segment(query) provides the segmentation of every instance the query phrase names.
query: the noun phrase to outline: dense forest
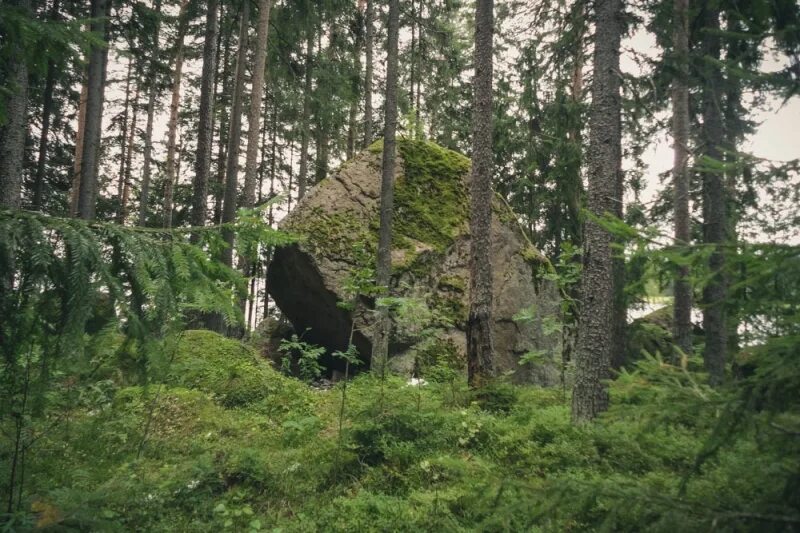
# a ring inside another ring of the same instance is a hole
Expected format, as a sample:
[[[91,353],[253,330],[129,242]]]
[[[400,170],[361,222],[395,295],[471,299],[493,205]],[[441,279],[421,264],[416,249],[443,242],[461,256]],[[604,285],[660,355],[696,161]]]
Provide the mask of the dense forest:
[[[800,531],[800,152],[762,152],[764,146],[791,146],[800,118],[800,8],[796,0],[235,0],[0,0],[0,527],[5,531]]]

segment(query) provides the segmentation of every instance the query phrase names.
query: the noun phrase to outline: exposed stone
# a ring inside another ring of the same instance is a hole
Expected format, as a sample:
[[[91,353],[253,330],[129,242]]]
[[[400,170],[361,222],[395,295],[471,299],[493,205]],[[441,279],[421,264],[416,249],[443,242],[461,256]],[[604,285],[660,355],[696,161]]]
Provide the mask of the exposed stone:
[[[390,346],[391,368],[409,376],[422,349],[429,353],[432,343],[455,347],[463,361],[465,350],[465,324],[468,307],[468,256],[469,252],[468,203],[469,159],[429,142],[402,140],[398,144],[392,260],[393,265],[392,296],[410,298],[425,305],[416,316],[433,315],[429,325],[395,319]],[[361,297],[354,312],[336,304],[353,300],[348,288],[353,272],[366,271],[373,265],[377,238],[381,153],[380,141],[341,167],[335,174],[316,185],[282,223],[282,228],[304,237],[301,242],[277,250],[268,272],[268,291],[299,333],[309,329],[304,338],[333,350],[345,350],[354,320],[355,324],[354,343],[365,361],[370,358],[373,297]],[[494,336],[496,365],[499,372],[512,372],[514,381],[556,385],[560,375],[560,333],[551,327],[560,321],[560,297],[554,284],[543,277],[549,264],[527,240],[507,205],[499,197],[493,206],[492,235],[494,299]],[[536,352],[530,363],[519,365],[520,357]]]

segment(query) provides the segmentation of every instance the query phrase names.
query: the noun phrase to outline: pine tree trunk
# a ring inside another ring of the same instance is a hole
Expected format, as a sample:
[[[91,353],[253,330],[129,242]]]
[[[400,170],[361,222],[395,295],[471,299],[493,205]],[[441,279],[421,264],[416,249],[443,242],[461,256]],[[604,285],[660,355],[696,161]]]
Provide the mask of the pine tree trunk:
[[[189,2],[185,0],[181,6],[179,14],[179,26],[176,40],[175,61],[173,73],[173,81],[167,139],[167,153],[165,173],[164,205],[163,226],[169,229],[172,225],[173,199],[175,182],[177,178],[176,161],[178,118],[184,54],[184,38],[188,25],[188,18],[185,12]]]
[[[690,179],[688,166],[689,150],[689,94],[688,90],[689,68],[688,58],[689,52],[688,20],[689,0],[674,0],[674,22],[673,45],[675,57],[678,67],[672,89],[672,121],[674,149],[673,179],[674,183],[674,232],[676,244],[684,247],[690,243],[690,218],[689,205]],[[674,285],[674,342],[686,355],[692,352],[692,326],[691,321],[692,293],[688,266],[679,266]]]
[[[354,67],[352,93],[352,100],[350,104],[348,119],[348,132],[346,150],[346,157],[348,161],[353,158],[355,154],[358,125],[357,120],[358,105],[361,89],[361,53],[363,46],[363,18],[360,9],[355,13],[356,19],[354,26],[355,30],[354,49],[353,55]]]
[[[271,5],[271,0],[259,0],[259,16],[258,20],[252,81],[252,89],[248,119],[248,131],[245,172],[243,196],[243,207],[252,208],[255,204],[255,187],[257,175],[259,138],[265,75],[268,29]]]
[[[81,92],[79,99],[78,118],[78,123],[76,132],[74,161],[70,192],[70,216],[74,217],[78,217],[78,200],[80,189],[84,136],[85,138],[86,106],[88,95],[87,73],[84,71]]]
[[[222,213],[222,224],[228,224],[234,222],[236,216],[238,184],[238,172],[241,132],[241,121],[245,75],[245,68],[248,44],[247,33],[249,22],[249,2],[243,2],[239,33],[239,47],[236,65],[234,91],[233,95],[227,151],[225,190]],[[227,244],[222,257],[224,264],[233,267],[233,256],[234,234],[230,229],[223,229],[223,237]]]
[[[305,195],[308,178],[308,169],[310,126],[310,102],[312,87],[312,75],[313,65],[312,60],[314,35],[310,28],[306,44],[305,75],[301,131],[301,149],[299,165],[299,172],[297,180],[298,192],[298,202]]]
[[[40,133],[32,205],[33,209],[42,210],[43,206],[44,185],[48,148],[48,140],[53,104],[53,95],[55,83],[55,63],[51,60],[48,62],[43,96],[42,113],[42,125]],[[54,0],[49,17],[51,21],[57,21],[59,17],[60,0]]]
[[[391,267],[391,238],[393,211],[393,191],[395,172],[397,113],[399,10],[399,0],[389,0],[389,15],[387,33],[387,59],[385,105],[384,146],[382,160],[379,238],[377,254],[376,277],[376,284],[388,297],[390,289]],[[384,377],[387,368],[390,324],[387,307],[380,307],[376,321],[371,358],[371,368],[377,375]]]
[[[28,126],[27,121],[28,87],[28,69],[21,45],[10,43],[10,56],[6,59],[8,67],[6,72],[12,83],[11,92],[6,101],[6,122],[0,129],[0,206],[10,208],[21,208],[21,196],[24,149]],[[18,0],[11,3],[27,14],[30,10],[30,0]]]
[[[614,286],[611,243],[612,236],[592,220],[587,220],[584,232],[583,274],[581,292],[583,298],[579,324],[579,335],[576,353],[576,372],[572,403],[573,421],[580,422],[591,420],[608,407],[608,393],[603,381],[608,377],[613,339],[612,329]],[[588,193],[588,209],[595,216],[618,212],[613,200],[618,193],[618,184],[621,136],[620,125],[620,86],[619,57],[621,33],[621,0],[599,0],[596,5],[596,26],[592,96],[590,112],[590,143],[588,157],[589,188]]]
[[[475,48],[474,55],[475,75],[473,84],[472,161],[470,196],[470,304],[467,328],[467,361],[469,386],[480,387],[493,377],[492,290],[491,235],[493,158],[492,148],[493,120],[492,109],[494,0],[477,0],[475,20]]]
[[[193,182],[191,225],[199,227],[205,225],[207,213],[207,203],[213,136],[214,93],[218,30],[217,15],[217,0],[209,0],[207,7],[203,52],[203,60],[201,78],[197,147],[195,165],[195,176]],[[194,234],[192,239],[195,243],[198,238]]]
[[[78,195],[78,217],[89,220],[95,217],[102,124],[102,119],[108,48],[105,44],[91,48],[88,67],[86,112],[82,156],[81,160],[80,187]],[[92,0],[91,5],[92,22],[90,28],[96,35],[104,35],[107,40],[107,21],[111,7],[111,0]]]
[[[213,219],[214,223],[220,223],[222,216],[222,208],[224,193],[226,158],[226,148],[228,140],[230,113],[223,101],[220,112],[218,148],[217,157],[216,182],[214,188],[214,206]],[[230,52],[232,37],[232,28],[224,38],[225,45],[221,60],[223,66],[221,80],[219,76],[215,81],[215,95],[221,102],[225,95],[226,86],[230,85]],[[220,4],[221,24],[224,19],[223,4]],[[224,40],[220,31],[220,41]],[[218,91],[218,85],[222,85],[222,89]],[[220,60],[219,54],[217,58],[218,64]],[[222,42],[217,42],[219,47]]]
[[[704,167],[702,175],[704,232],[704,242],[715,246],[708,264],[712,275],[703,292],[703,325],[705,333],[704,364],[709,374],[709,380],[712,385],[718,385],[724,382],[725,367],[727,354],[727,328],[724,305],[727,294],[724,270],[725,262],[722,245],[727,238],[726,194],[723,171],[716,166],[723,160],[720,145],[724,136],[721,112],[722,98],[722,75],[718,62],[720,58],[720,16],[719,5],[717,0],[704,4],[703,21],[704,28],[701,45],[704,58],[702,98],[703,114],[702,139],[702,154],[709,163],[700,164]]]
[[[132,168],[135,138],[137,129],[140,91],[141,86],[137,80],[132,106],[133,113],[129,127],[126,150],[123,180],[120,198],[120,209],[117,222],[123,225],[128,216],[128,206],[130,198],[130,194],[132,174]]]
[[[158,94],[156,75],[157,69],[157,58],[159,54],[160,42],[160,30],[161,0],[154,0],[154,10],[158,19],[156,23],[154,34],[154,47],[149,68],[148,79],[148,90],[147,117],[145,131],[142,177],[141,181],[140,206],[138,220],[138,225],[144,226],[149,205],[149,197],[151,178],[153,140],[153,127],[156,101]]]
[[[119,223],[123,225],[128,217],[128,205],[131,195],[131,177],[133,173],[133,162],[134,142],[136,139],[136,127],[139,121],[139,93],[141,86],[137,80],[136,85],[136,91],[133,96],[133,115],[131,118],[131,123],[128,129],[128,152],[125,158],[125,172],[122,185],[122,199],[120,200]]]
[[[373,44],[374,30],[373,23],[374,9],[373,0],[366,0],[365,19],[365,68],[364,91],[364,136],[362,148],[366,148],[372,143],[373,137],[372,125],[373,121],[372,92],[373,68]]]
[[[133,71],[133,60],[129,57],[127,67],[127,71],[125,81],[125,93],[121,126],[119,139],[120,149],[120,153],[119,170],[117,178],[117,196],[119,203],[119,208],[115,219],[119,222],[122,220],[122,198],[125,181],[125,175],[127,156],[129,125],[129,118],[131,103],[131,86]]]

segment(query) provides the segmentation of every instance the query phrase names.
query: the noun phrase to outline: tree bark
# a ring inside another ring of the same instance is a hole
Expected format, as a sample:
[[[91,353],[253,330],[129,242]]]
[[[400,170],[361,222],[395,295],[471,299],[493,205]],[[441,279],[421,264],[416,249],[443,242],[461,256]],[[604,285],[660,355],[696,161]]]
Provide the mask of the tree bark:
[[[95,218],[101,136],[102,130],[102,119],[108,48],[106,41],[98,46],[91,47],[88,67],[86,112],[80,178],[80,189],[78,195],[78,216],[83,219],[90,220]],[[91,14],[93,20],[90,25],[91,31],[98,35],[102,34],[107,42],[107,21],[111,6],[111,0],[91,0]]]
[[[217,56],[217,62],[222,61],[222,77],[215,80],[215,94],[221,102],[219,126],[218,125],[219,135],[217,157],[216,182],[214,188],[214,206],[213,219],[215,223],[220,223],[222,216],[222,208],[224,193],[226,158],[226,151],[229,129],[229,111],[223,100],[226,88],[230,82],[230,53],[232,37],[232,27],[224,37],[224,51],[221,58]],[[224,21],[223,2],[220,6],[220,25]],[[218,46],[220,46],[223,39],[220,31]],[[222,89],[218,92],[217,87],[222,84]]]
[[[587,220],[584,235],[583,274],[581,292],[583,299],[579,325],[579,335],[576,353],[576,371],[572,402],[572,419],[577,422],[589,421],[608,408],[608,392],[603,380],[608,377],[613,343],[612,322],[614,287],[611,244],[612,236],[593,220]],[[622,6],[620,0],[599,0],[596,5],[596,27],[592,92],[588,161],[589,188],[588,193],[588,208],[593,216],[602,216],[606,213],[614,214],[617,209],[614,203],[618,190],[619,163],[621,150],[620,111],[620,86],[619,63]]]
[[[156,23],[154,34],[154,49],[151,56],[148,78],[148,90],[147,117],[145,131],[142,177],[141,181],[140,206],[138,220],[138,225],[144,226],[149,205],[149,197],[151,177],[153,128],[156,101],[158,94],[156,75],[158,58],[160,46],[160,30],[161,0],[154,0],[154,10],[158,19]]]
[[[125,173],[127,157],[129,125],[129,118],[131,102],[131,85],[133,73],[133,58],[128,59],[125,87],[124,109],[123,110],[119,141],[120,145],[120,151],[119,172],[117,178],[117,196],[119,203],[119,208],[117,212],[116,219],[120,224],[122,219],[122,199],[125,180]]]
[[[178,118],[184,54],[184,38],[188,25],[188,17],[185,12],[189,2],[185,0],[180,7],[178,33],[176,38],[175,61],[173,73],[173,81],[167,140],[167,153],[165,173],[164,204],[163,226],[169,229],[172,225],[173,199],[175,182],[177,178],[176,167],[177,134],[178,124]]]
[[[689,51],[688,20],[689,0],[673,0],[674,22],[673,45],[677,71],[672,89],[672,121],[674,149],[673,179],[674,195],[674,235],[677,246],[687,246],[690,242],[690,216],[689,205],[690,179],[688,166],[689,152],[689,94],[688,90],[689,68]],[[692,326],[691,322],[692,288],[689,279],[689,266],[678,266],[674,286],[674,329],[673,334],[676,346],[685,354],[692,354]]]
[[[384,144],[382,160],[379,239],[377,253],[376,284],[387,296],[390,290],[391,270],[391,238],[393,211],[393,191],[395,171],[397,112],[398,58],[399,14],[399,0],[389,0],[389,15],[387,33],[387,59],[385,105]],[[382,378],[385,374],[387,365],[390,324],[387,307],[380,307],[376,321],[371,359],[371,369]]]
[[[78,217],[78,200],[80,189],[83,150],[83,146],[85,135],[86,111],[86,106],[88,95],[88,86],[87,73],[84,72],[78,110],[78,123],[76,133],[74,162],[70,193],[70,216],[74,217]]]
[[[305,74],[301,131],[301,149],[299,165],[299,172],[297,180],[298,190],[298,202],[305,195],[308,178],[309,141],[310,133],[310,101],[312,88],[313,52],[314,36],[310,28],[306,43]]]
[[[475,20],[475,48],[474,55],[475,75],[473,84],[472,163],[470,194],[470,305],[467,329],[467,350],[468,384],[473,387],[480,387],[493,378],[492,289],[491,237],[493,156],[492,150],[493,118],[492,109],[494,0],[477,0]]]
[[[239,47],[235,75],[235,84],[231,109],[231,113],[227,152],[225,190],[222,213],[222,224],[229,224],[234,222],[236,216],[238,183],[238,169],[240,149],[242,104],[245,78],[245,64],[247,60],[247,52],[248,44],[247,33],[249,22],[249,2],[243,2],[239,33]],[[234,234],[230,229],[225,228],[222,232],[227,245],[222,256],[223,261],[228,267],[233,267],[233,256]]]
[[[27,131],[28,77],[28,68],[21,44],[11,43],[11,53],[8,59],[8,75],[13,84],[12,91],[6,102],[6,123],[0,127],[0,206],[15,209],[21,207],[21,196],[24,150]],[[30,0],[18,0],[12,3],[21,11],[29,15],[31,5]]]
[[[48,63],[43,96],[42,113],[42,127],[40,132],[34,189],[32,205],[34,209],[42,210],[43,206],[44,184],[47,158],[49,130],[51,121],[53,102],[53,95],[55,84],[55,65],[53,61],[49,59]],[[50,21],[57,21],[59,16],[60,0],[55,0],[51,6]]]
[[[138,119],[140,89],[140,85],[137,80],[132,106],[133,113],[129,127],[125,159],[122,185],[120,195],[120,209],[117,222],[123,225],[128,215],[128,205],[130,197],[134,144]]]
[[[265,75],[269,20],[271,5],[271,0],[259,0],[259,14],[256,38],[254,68],[252,79],[252,89],[248,121],[248,130],[243,198],[242,206],[250,208],[254,207],[256,198],[255,189],[258,165],[259,138]]]
[[[720,145],[724,137],[721,108],[722,102],[722,74],[718,64],[720,57],[720,8],[717,0],[713,0],[704,4],[701,48],[703,55],[703,85],[701,97],[703,110],[702,141],[702,155],[704,159],[702,175],[704,231],[704,242],[714,247],[709,262],[711,277],[703,291],[703,323],[705,334],[704,365],[709,374],[709,380],[712,385],[721,385],[724,381],[725,367],[727,355],[727,327],[725,314],[725,302],[727,291],[724,271],[725,261],[722,244],[727,238],[726,194],[723,171],[718,167],[722,161],[722,151]]]
[[[207,213],[207,203],[213,136],[214,92],[217,46],[218,25],[217,20],[217,0],[209,0],[207,7],[203,52],[203,59],[201,80],[197,149],[195,163],[195,174],[193,185],[191,224],[198,227],[205,225]],[[197,235],[192,235],[192,241],[197,242]]]
[[[365,68],[364,91],[364,136],[362,148],[366,148],[372,143],[373,137],[372,125],[373,121],[372,88],[373,72],[374,67],[373,62],[373,47],[374,29],[373,25],[374,9],[373,0],[366,0],[365,17]]]

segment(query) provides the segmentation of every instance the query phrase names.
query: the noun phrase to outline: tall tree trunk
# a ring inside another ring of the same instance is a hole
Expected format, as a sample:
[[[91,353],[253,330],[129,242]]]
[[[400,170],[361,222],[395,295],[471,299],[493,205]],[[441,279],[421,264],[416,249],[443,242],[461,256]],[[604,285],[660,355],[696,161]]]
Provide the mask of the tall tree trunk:
[[[8,67],[7,74],[12,83],[12,91],[6,101],[6,123],[0,127],[0,206],[10,208],[21,208],[21,196],[24,149],[27,130],[28,78],[28,68],[21,44],[10,43],[11,53],[7,61]],[[29,14],[31,5],[30,0],[17,0],[11,3],[25,14]]]
[[[128,136],[126,150],[122,188],[120,195],[120,209],[117,222],[123,225],[128,215],[128,207],[130,196],[134,145],[137,127],[139,106],[139,99],[141,86],[137,80],[132,106],[133,112],[131,122],[128,129]]]
[[[177,177],[176,168],[177,135],[178,123],[178,117],[184,53],[184,39],[188,24],[188,17],[186,13],[188,1],[184,0],[180,8],[178,33],[176,38],[175,61],[173,73],[173,81],[169,120],[168,124],[167,149],[164,196],[164,205],[163,226],[169,229],[172,225],[173,199],[174,188]]]
[[[385,106],[384,145],[382,162],[379,239],[377,252],[376,285],[387,295],[389,294],[391,277],[391,238],[393,211],[393,192],[395,169],[397,114],[398,66],[399,0],[389,0],[389,15],[387,33],[387,58]],[[390,324],[387,307],[381,307],[378,311],[375,327],[371,359],[371,369],[383,378],[387,367]]]
[[[247,52],[248,44],[247,33],[249,21],[249,2],[243,2],[242,7],[239,35],[239,47],[235,75],[235,84],[231,109],[231,113],[227,152],[225,190],[222,214],[222,224],[228,224],[234,222],[237,208],[238,170],[240,147],[242,105],[245,77],[245,64],[247,60]],[[223,229],[223,237],[227,244],[222,257],[224,264],[233,267],[233,255],[234,233],[229,229]]]
[[[129,118],[131,102],[131,84],[133,72],[133,61],[130,57],[128,60],[125,87],[124,107],[122,117],[122,124],[120,130],[120,151],[119,172],[117,178],[117,196],[119,203],[119,207],[116,218],[119,223],[122,219],[122,198],[125,181],[125,175],[127,156],[129,125]]]
[[[80,218],[90,220],[95,218],[101,136],[102,130],[102,117],[104,102],[104,91],[106,72],[108,48],[105,42],[91,48],[90,53],[87,82],[88,89],[87,96],[85,126],[81,168],[80,190],[78,196],[78,214]],[[107,42],[107,20],[110,12],[111,0],[92,0],[91,7],[92,22],[90,26],[92,32],[98,35],[104,35]]]
[[[672,121],[674,149],[673,179],[674,183],[674,232],[676,244],[680,246],[687,246],[690,242],[690,216],[689,205],[690,179],[688,166],[689,150],[689,94],[688,90],[689,68],[689,49],[688,22],[689,0],[674,0],[674,22],[673,45],[676,62],[678,66],[672,89]],[[692,293],[688,266],[679,266],[674,284],[674,337],[676,345],[686,354],[690,354],[692,350],[692,326],[691,321]]]
[[[704,229],[704,242],[715,246],[709,261],[711,277],[703,291],[703,323],[705,334],[704,363],[711,385],[723,384],[727,354],[727,327],[725,314],[725,301],[727,294],[724,270],[725,262],[722,246],[727,236],[726,192],[723,173],[717,166],[722,160],[721,142],[724,136],[721,108],[722,104],[722,74],[718,63],[720,59],[720,13],[718,0],[713,0],[704,4],[703,21],[703,32],[701,46],[703,56],[703,85],[701,97],[703,110],[702,143],[702,155],[706,161],[701,163],[702,175]]]
[[[354,42],[353,63],[354,67],[352,91],[353,91],[352,98],[350,105],[348,120],[348,132],[346,150],[346,156],[347,160],[352,159],[355,154],[357,133],[358,127],[357,120],[358,106],[361,90],[361,53],[363,46],[363,15],[361,11],[364,0],[359,1],[359,8],[355,15],[356,19],[354,24],[355,36]]]
[[[252,88],[248,118],[248,129],[245,171],[242,205],[247,208],[252,208],[256,201],[256,183],[258,176],[258,159],[260,142],[262,106],[265,80],[266,57],[268,37],[268,29],[271,6],[271,0],[259,0],[259,11],[254,56],[255,54],[252,79]],[[241,267],[244,275],[251,277],[248,299],[249,303],[249,313],[246,326],[250,330],[253,315],[256,285],[256,278],[252,263],[249,258],[241,257]],[[244,299],[241,304],[243,313],[247,305]],[[262,194],[260,185],[257,193]]]
[[[42,210],[43,206],[44,186],[47,156],[49,131],[53,105],[53,95],[55,84],[55,65],[53,61],[49,59],[48,63],[43,96],[42,117],[42,124],[39,141],[35,180],[34,185],[34,192],[32,205],[34,209]],[[54,0],[49,17],[51,21],[57,21],[59,17],[60,0]]]
[[[373,44],[374,30],[373,23],[374,9],[373,0],[366,0],[365,17],[365,68],[364,91],[364,136],[362,149],[368,147],[373,139],[373,133],[372,129],[373,119],[372,94],[373,68]]]
[[[70,193],[70,216],[74,217],[78,217],[78,201],[80,189],[83,149],[85,135],[86,115],[86,105],[88,98],[88,85],[87,72],[84,71],[81,91],[79,99],[78,118],[78,123],[76,133],[74,161]]]
[[[572,403],[573,421],[580,422],[591,420],[608,407],[608,393],[603,381],[608,377],[613,338],[612,327],[613,297],[612,236],[592,220],[587,220],[584,235],[583,275],[581,292],[583,299],[579,325],[579,336],[576,354],[576,372]],[[619,164],[621,151],[620,110],[620,83],[619,62],[622,6],[620,0],[599,0],[596,5],[596,26],[592,96],[590,112],[590,144],[588,156],[589,189],[588,194],[588,210],[595,216],[602,216],[607,213],[613,214],[618,210],[613,201],[618,193]]]
[[[494,376],[492,321],[492,291],[491,234],[493,160],[492,146],[493,124],[492,108],[494,0],[477,0],[475,20],[475,40],[474,63],[475,67],[472,130],[472,163],[470,197],[470,304],[467,328],[467,350],[468,381],[471,387],[480,387]]]
[[[260,124],[264,86],[269,21],[271,5],[271,0],[259,0],[259,14],[256,38],[254,68],[252,79],[252,89],[248,119],[248,130],[243,199],[243,206],[248,207],[253,207],[255,203],[255,187],[257,175]]]
[[[158,94],[158,85],[156,77],[158,58],[160,46],[160,30],[161,0],[154,0],[154,8],[157,18],[154,34],[154,49],[152,53],[148,76],[148,89],[147,118],[145,130],[142,177],[141,182],[140,205],[138,220],[138,225],[144,226],[149,205],[149,197],[151,177],[153,138],[153,127],[156,101]]]
[[[226,158],[226,148],[228,140],[230,113],[223,101],[221,108],[221,113],[218,130],[219,136],[217,156],[216,183],[214,189],[214,210],[213,217],[214,223],[220,223],[222,216],[222,209],[224,193]],[[221,80],[219,76],[215,81],[215,86],[221,85],[222,87],[220,91],[215,87],[215,93],[221,101],[224,97],[226,88],[230,83],[230,53],[232,37],[232,27],[224,38],[220,37],[225,44],[221,60],[223,66]],[[220,6],[220,12],[223,12],[224,2]],[[221,15],[221,24],[225,16]],[[217,60],[221,59],[218,55]]]
[[[301,149],[299,167],[299,172],[297,180],[298,190],[298,202],[305,195],[308,178],[308,157],[310,130],[310,114],[313,66],[312,60],[314,37],[313,32],[309,28],[306,44],[305,73],[301,130]]]
[[[193,185],[191,224],[198,227],[205,225],[207,213],[207,203],[213,136],[214,93],[218,30],[217,15],[217,0],[209,0],[207,6],[204,40],[200,95],[197,148],[195,163],[195,174]],[[195,243],[198,236],[192,235],[192,239]]]

